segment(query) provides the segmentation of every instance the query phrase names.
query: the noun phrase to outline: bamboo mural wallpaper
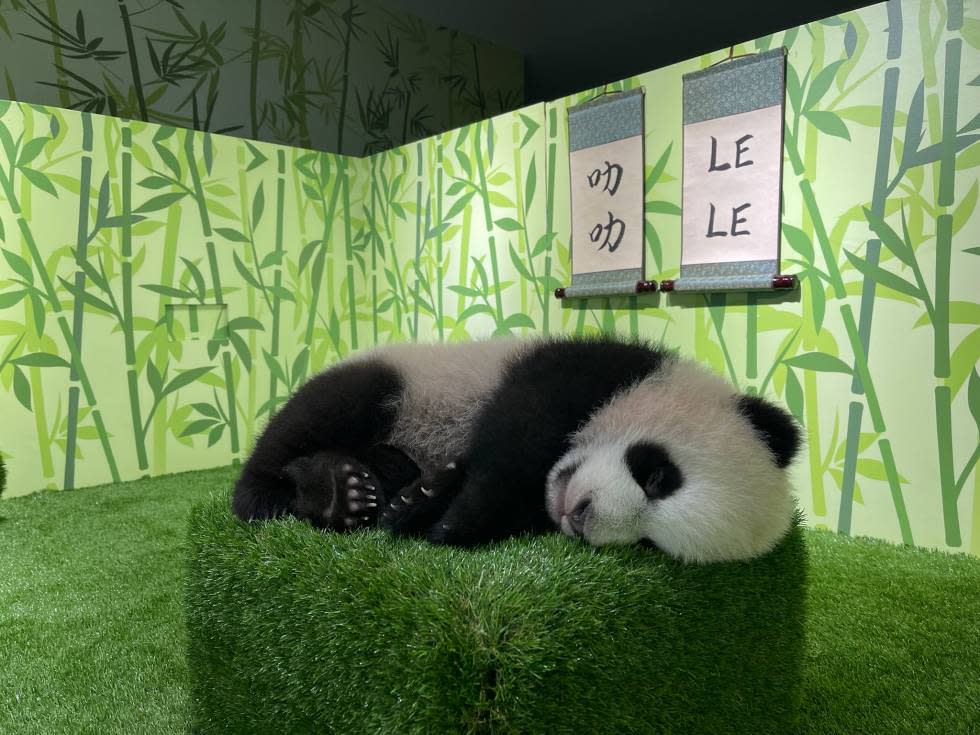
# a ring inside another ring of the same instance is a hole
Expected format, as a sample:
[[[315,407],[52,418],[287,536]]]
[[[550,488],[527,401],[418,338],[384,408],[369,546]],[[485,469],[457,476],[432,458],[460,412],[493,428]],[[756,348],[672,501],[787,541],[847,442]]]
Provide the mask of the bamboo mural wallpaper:
[[[228,463],[241,457],[269,414],[302,379],[353,350],[393,341],[453,341],[493,335],[612,331],[661,339],[725,375],[742,389],[783,400],[804,426],[807,447],[794,475],[801,506],[813,526],[980,554],[980,375],[980,315],[976,285],[980,280],[980,103],[980,20],[977,3],[895,0],[737,46],[734,53],[788,47],[782,272],[799,274],[802,287],[794,294],[651,295],[559,303],[551,291],[570,280],[566,110],[602,89],[495,117],[359,159],[21,104],[5,104],[0,122],[0,227],[5,271],[0,278],[0,398],[6,420],[0,436],[13,494]],[[722,51],[610,85],[608,90],[642,85],[646,91],[646,240],[650,278],[676,277],[680,261],[681,75],[724,58]]]
[[[253,139],[362,156],[517,107],[523,102],[523,64],[519,54],[451,30],[430,26],[413,16],[373,0],[248,0],[242,3],[213,0],[0,0],[0,97],[235,135]]]

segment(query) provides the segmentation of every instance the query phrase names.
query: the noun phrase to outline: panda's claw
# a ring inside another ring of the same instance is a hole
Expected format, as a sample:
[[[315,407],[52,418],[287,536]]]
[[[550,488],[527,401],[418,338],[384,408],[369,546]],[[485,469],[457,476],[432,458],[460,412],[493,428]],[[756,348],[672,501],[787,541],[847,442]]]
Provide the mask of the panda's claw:
[[[410,505],[414,504],[415,500],[405,495],[399,495],[400,500],[406,505]]]
[[[427,497],[431,498],[436,496],[436,491],[428,489],[424,486],[420,486],[421,492]]]

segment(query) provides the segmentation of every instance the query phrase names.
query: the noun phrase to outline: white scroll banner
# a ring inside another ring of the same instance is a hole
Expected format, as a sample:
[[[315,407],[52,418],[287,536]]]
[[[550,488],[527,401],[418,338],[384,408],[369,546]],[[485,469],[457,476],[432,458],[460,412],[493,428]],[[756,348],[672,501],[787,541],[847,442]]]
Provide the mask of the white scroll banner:
[[[780,49],[739,59],[684,76],[682,257],[679,279],[661,283],[661,291],[714,291],[783,288],[795,286],[795,277],[779,276],[780,214],[785,78],[785,50]]]

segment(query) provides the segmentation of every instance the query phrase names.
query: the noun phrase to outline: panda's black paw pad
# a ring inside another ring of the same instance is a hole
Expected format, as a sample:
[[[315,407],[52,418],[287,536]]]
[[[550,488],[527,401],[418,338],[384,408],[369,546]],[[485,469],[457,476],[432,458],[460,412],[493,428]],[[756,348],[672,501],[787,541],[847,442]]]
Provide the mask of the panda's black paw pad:
[[[338,491],[336,507],[338,519],[342,518],[341,522],[344,528],[351,529],[373,524],[378,515],[378,481],[366,467],[355,462],[351,461],[342,463],[335,476]]]
[[[390,501],[382,513],[380,521],[382,526],[400,534],[409,535],[421,534],[432,522],[442,514],[462,482],[462,470],[457,462],[451,462],[433,476],[420,478],[391,496]]]

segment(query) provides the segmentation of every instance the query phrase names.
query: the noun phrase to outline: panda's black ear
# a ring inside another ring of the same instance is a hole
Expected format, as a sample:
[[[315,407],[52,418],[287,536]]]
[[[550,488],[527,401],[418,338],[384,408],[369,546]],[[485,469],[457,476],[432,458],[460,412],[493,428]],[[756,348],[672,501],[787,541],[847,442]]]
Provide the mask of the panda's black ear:
[[[801,443],[800,429],[793,417],[785,410],[757,396],[741,395],[737,403],[739,412],[748,418],[759,437],[763,440],[773,453],[777,466],[781,468],[788,466],[798,451]]]

